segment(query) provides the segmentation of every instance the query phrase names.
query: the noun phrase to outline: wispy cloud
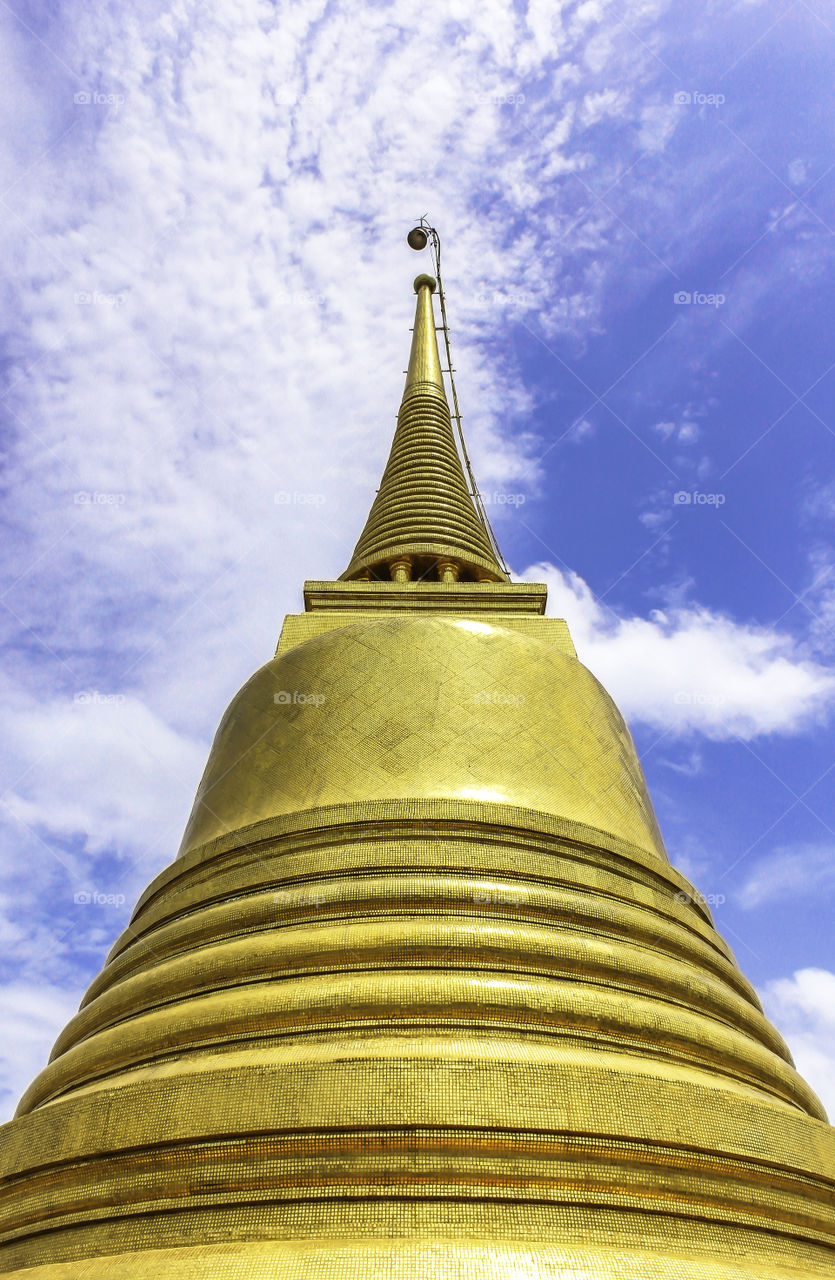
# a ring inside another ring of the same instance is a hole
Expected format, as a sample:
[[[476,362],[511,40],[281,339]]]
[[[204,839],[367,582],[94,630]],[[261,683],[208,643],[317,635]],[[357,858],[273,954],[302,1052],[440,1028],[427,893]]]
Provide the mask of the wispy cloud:
[[[780,847],[759,860],[740,889],[738,897],[741,905],[747,910],[791,900],[800,900],[811,897],[819,898],[835,893],[835,842],[796,845]]]

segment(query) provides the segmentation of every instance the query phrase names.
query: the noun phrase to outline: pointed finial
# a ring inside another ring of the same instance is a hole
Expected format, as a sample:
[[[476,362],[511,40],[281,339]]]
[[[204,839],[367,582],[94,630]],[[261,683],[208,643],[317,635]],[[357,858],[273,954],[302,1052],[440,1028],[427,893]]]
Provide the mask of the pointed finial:
[[[433,306],[436,279],[423,273],[414,280],[417,302],[409,363],[398,420],[389,460],[367,521],[343,581],[368,575],[400,583],[421,578],[449,583],[457,581],[507,581],[470,494],[454,438],[439,354]]]
[[[427,393],[440,395],[446,404],[446,395],[439,356],[432,299],[437,284],[433,276],[421,274],[414,280],[414,289],[417,296],[416,314],[408,369],[403,398],[422,386]]]

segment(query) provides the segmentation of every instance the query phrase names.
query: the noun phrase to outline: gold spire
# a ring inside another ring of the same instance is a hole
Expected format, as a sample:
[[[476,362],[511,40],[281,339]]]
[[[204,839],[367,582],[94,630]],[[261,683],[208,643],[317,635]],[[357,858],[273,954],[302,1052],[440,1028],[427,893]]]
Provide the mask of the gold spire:
[[[470,496],[454,438],[438,352],[432,297],[436,284],[433,277],[423,274],[414,281],[417,303],[409,365],[392,448],[379,490],[343,581],[368,576],[403,582],[413,578],[476,580],[507,582],[507,576],[500,568],[486,529]]]
[[[437,344],[432,297],[436,287],[436,280],[426,273],[415,278],[414,288],[417,295],[416,312],[411,351],[403,399],[419,391],[438,396],[447,404]]]

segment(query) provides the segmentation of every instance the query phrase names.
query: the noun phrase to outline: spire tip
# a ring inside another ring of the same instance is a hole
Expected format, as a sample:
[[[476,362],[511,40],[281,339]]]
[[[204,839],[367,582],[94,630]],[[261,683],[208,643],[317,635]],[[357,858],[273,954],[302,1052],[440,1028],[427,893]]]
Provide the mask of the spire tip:
[[[430,289],[430,293],[434,293],[436,288],[436,282],[435,278],[427,274],[419,274],[414,281],[414,290],[416,294],[420,291],[421,287],[426,286]]]

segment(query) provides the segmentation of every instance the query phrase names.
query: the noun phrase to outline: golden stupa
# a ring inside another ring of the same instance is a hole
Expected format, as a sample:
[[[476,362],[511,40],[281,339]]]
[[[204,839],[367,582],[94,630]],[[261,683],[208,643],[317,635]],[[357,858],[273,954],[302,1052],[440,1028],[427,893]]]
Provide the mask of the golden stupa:
[[[694,889],[669,863],[631,737],[611,698],[577,659],[565,621],[544,617],[545,587],[509,581],[470,495],[453,436],[437,348],[431,277],[421,276],[408,376],[389,463],[352,561],[339,582],[307,582],[304,614],[286,618],[276,655],[246,683],[221,721],[178,858],[150,884],[75,1016],[2,1134],[0,1273],[33,1280],[722,1280],[784,1280],[835,1275],[835,1135]]]

